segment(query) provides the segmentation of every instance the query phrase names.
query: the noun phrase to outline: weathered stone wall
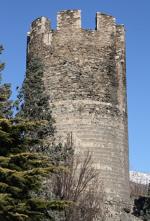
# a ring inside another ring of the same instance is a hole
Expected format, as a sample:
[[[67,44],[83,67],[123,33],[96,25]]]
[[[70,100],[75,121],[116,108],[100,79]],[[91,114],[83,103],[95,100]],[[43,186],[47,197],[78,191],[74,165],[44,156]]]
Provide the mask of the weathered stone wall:
[[[125,43],[125,33],[123,25],[117,25],[114,18],[105,14],[97,13],[96,18],[96,30],[83,30],[81,27],[81,20],[80,11],[69,11],[58,12],[57,23],[57,30],[51,30],[50,25],[50,21],[44,17],[39,18],[32,23],[30,35],[28,43],[28,59],[35,57],[39,57],[42,61],[45,69],[43,81],[50,96],[50,105],[54,117],[56,121],[57,135],[60,139],[64,140],[67,133],[72,132],[76,151],[80,151],[82,157],[86,151],[92,151],[95,166],[100,170],[101,177],[103,180],[108,199],[118,201],[128,202],[129,198],[128,150],[127,116],[126,97]]]

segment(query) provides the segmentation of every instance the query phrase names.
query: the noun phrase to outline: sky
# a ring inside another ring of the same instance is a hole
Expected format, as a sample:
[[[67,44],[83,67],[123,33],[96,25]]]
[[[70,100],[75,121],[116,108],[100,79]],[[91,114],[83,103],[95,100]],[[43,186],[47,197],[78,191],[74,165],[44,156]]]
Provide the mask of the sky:
[[[52,28],[56,28],[56,16],[58,11],[68,9],[82,9],[82,27],[93,29],[95,28],[95,16],[96,12],[102,12],[115,16],[118,24],[124,24],[126,29],[126,45],[127,67],[127,82],[128,104],[129,141],[130,165],[130,169],[132,170],[144,172],[150,172],[150,93],[150,0],[0,0],[0,44],[3,44],[5,50],[0,59],[6,63],[6,67],[3,73],[3,80],[12,84],[13,96],[11,97],[15,98],[16,94],[15,88],[21,85],[25,75],[26,55],[26,33],[29,31],[31,22],[38,17],[43,16],[49,17],[52,23]]]

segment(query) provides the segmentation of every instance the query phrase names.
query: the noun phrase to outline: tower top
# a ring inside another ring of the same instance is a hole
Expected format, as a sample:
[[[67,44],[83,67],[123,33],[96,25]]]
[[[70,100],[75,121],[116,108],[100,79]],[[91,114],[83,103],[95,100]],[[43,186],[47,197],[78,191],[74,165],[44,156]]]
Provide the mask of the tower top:
[[[58,31],[62,31],[67,29],[70,30],[81,30],[82,28],[82,21],[81,10],[62,10],[64,11],[59,11],[57,14],[57,26],[56,30]],[[112,29],[112,27],[117,25],[116,23],[116,19],[112,16],[104,13],[98,12],[96,14],[96,19],[95,30],[99,31],[104,28],[106,29],[110,29],[110,26]],[[31,25],[31,31],[35,29],[35,30],[39,29],[41,34],[43,32],[46,30],[51,29],[50,24],[51,23],[49,19],[47,17],[43,17],[43,16],[34,20]],[[123,26],[122,24],[121,26]]]

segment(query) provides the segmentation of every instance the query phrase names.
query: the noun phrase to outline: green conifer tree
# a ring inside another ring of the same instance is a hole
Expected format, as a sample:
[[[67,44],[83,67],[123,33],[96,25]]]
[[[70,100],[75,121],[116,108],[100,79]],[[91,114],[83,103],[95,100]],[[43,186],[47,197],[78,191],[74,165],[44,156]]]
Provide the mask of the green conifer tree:
[[[39,138],[32,136],[37,128],[41,128],[41,124],[45,126],[46,122],[32,121],[25,119],[12,116],[12,103],[10,99],[11,92],[10,85],[6,84],[2,84],[0,81],[0,149],[0,221],[25,221],[54,220],[52,215],[49,211],[58,210],[63,210],[69,203],[64,201],[44,198],[43,195],[39,195],[40,189],[42,185],[43,176],[44,177],[52,173],[59,173],[65,168],[57,167],[50,162],[49,156],[46,156],[39,152],[34,151],[35,147],[42,145],[42,134]],[[0,66],[2,71],[4,66],[2,63]],[[2,47],[0,47],[0,52],[2,51]],[[28,151],[32,148],[32,152]]]
[[[7,117],[7,118],[11,116],[12,112],[12,107],[11,105],[12,103],[13,102],[9,101],[10,94],[11,96],[10,84],[3,84],[2,86],[2,81],[1,72],[4,68],[4,63],[0,63],[0,117]],[[2,53],[3,49],[3,48],[0,44],[0,54]]]

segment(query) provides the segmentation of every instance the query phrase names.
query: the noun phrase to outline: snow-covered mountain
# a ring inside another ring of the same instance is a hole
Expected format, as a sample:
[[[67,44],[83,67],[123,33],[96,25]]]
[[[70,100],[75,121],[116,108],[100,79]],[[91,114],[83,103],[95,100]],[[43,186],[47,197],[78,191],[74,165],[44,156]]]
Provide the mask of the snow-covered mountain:
[[[150,173],[145,173],[133,171],[130,171],[130,181],[141,184],[146,184],[150,183]]]

